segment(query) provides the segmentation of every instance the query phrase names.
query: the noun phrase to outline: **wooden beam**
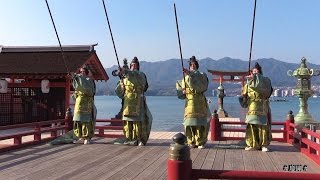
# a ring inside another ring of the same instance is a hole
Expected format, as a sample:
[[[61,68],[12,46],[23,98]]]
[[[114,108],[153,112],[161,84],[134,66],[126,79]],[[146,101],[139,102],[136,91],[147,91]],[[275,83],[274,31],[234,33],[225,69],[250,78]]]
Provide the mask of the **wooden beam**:
[[[25,87],[29,88],[32,87],[41,87],[41,82],[23,82],[21,83],[8,83],[8,87],[10,88]],[[50,82],[50,85],[48,86],[53,87],[66,87],[66,86],[65,82]]]
[[[243,79],[236,79],[232,80],[230,79],[226,79],[222,78],[222,82],[243,82]],[[211,80],[214,82],[220,82],[220,78],[218,79],[215,78]]]
[[[245,71],[246,72],[242,71],[221,71],[209,70],[207,71],[213,75],[216,75],[221,76],[219,75],[226,76],[232,76],[230,75],[237,76],[241,76],[246,75],[249,73]]]

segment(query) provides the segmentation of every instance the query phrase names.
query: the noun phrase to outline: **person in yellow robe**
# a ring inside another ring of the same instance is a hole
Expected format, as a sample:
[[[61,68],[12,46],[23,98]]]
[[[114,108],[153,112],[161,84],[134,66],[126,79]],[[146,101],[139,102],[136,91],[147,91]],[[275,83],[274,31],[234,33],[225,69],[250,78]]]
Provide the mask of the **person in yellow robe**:
[[[94,105],[94,97],[96,89],[94,80],[89,77],[89,71],[88,67],[84,66],[80,69],[80,73],[73,76],[72,84],[75,90],[73,96],[72,96],[75,100],[75,104],[73,120],[74,122],[73,131],[75,136],[80,139],[74,141],[74,143],[90,144],[90,139],[94,136],[95,124],[96,109]]]
[[[189,69],[184,69],[185,77],[181,81],[177,81],[176,86],[178,98],[185,100],[184,117],[184,128],[185,134],[187,138],[187,143],[190,147],[197,148],[205,148],[206,143],[209,129],[209,123],[211,115],[207,102],[207,100],[204,94],[207,90],[208,86],[208,79],[206,74],[198,70],[199,64],[194,55],[189,60]]]
[[[152,116],[147,105],[146,100],[145,93],[148,88],[148,84],[146,75],[140,71],[140,64],[138,58],[134,57],[130,64],[130,71],[123,68],[121,69],[121,73],[124,74],[124,78],[119,81],[116,87],[115,92],[119,98],[123,99],[122,115],[122,119],[124,123],[124,127],[123,132],[126,138],[123,144],[144,146],[147,142],[150,134],[152,122]]]
[[[271,127],[271,112],[269,104],[269,98],[271,95],[273,90],[270,79],[268,77],[264,77],[262,73],[262,68],[257,62],[252,70],[252,74],[249,77],[248,83],[244,86],[242,91],[242,95],[247,98],[247,106],[248,110],[245,121],[247,123],[245,139],[246,141],[246,145],[245,150],[260,150],[264,152],[269,151],[268,146],[272,140]]]

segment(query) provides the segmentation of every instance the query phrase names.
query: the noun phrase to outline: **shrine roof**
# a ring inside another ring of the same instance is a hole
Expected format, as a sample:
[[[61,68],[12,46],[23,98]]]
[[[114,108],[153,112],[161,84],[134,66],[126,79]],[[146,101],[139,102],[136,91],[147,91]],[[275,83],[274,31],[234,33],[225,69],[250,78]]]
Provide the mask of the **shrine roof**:
[[[52,78],[61,78],[65,76],[69,72],[78,72],[80,67],[81,67],[85,64],[87,65],[92,73],[95,80],[108,80],[109,78],[96,53],[94,49],[94,45],[72,45],[68,46],[62,46],[62,52],[59,46],[0,46],[0,77],[19,78],[24,78],[28,77],[34,78],[38,77],[49,76]]]

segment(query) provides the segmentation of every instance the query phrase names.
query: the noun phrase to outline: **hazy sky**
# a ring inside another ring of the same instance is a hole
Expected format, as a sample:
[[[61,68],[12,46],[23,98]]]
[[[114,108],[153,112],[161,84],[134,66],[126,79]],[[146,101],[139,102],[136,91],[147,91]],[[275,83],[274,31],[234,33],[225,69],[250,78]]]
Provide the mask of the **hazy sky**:
[[[173,3],[176,3],[178,16],[183,57],[188,58],[194,55],[199,59],[210,57],[216,60],[225,57],[237,58],[248,61],[253,10],[254,0],[112,0],[105,0],[120,61],[125,57],[131,60],[135,56],[144,61],[160,61],[175,58],[180,58],[176,29]],[[273,58],[288,62],[299,63],[302,56],[307,58],[309,62],[319,64],[320,56],[320,0],[258,0],[257,5],[253,52],[252,58]],[[96,48],[98,56],[106,68],[116,64],[116,60],[101,0],[48,0],[55,21],[62,45],[94,44],[99,43]],[[58,45],[58,44],[46,5],[45,0],[1,0],[0,9],[1,24],[0,29],[0,45],[9,46],[30,45],[34,46],[49,45]]]

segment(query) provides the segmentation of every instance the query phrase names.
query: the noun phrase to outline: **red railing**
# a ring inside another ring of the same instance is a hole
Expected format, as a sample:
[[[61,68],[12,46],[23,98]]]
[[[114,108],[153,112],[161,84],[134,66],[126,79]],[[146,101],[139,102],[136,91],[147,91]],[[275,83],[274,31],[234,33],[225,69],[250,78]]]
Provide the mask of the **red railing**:
[[[181,137],[181,133],[172,138],[176,143],[171,145],[169,149],[169,158],[167,164],[167,174],[168,180],[179,180],[204,179],[253,179],[276,180],[294,180],[307,179],[311,180],[320,179],[320,174],[314,173],[309,173],[287,172],[279,172],[257,171],[253,171],[231,170],[219,170],[197,169],[192,169],[192,161],[190,157],[190,151],[189,146],[185,145]],[[297,171],[304,171],[304,169],[299,169],[298,167]]]
[[[21,130],[21,132],[17,132],[9,133],[4,135],[0,135],[0,141],[13,139],[13,143],[11,145],[11,141],[8,143],[0,143],[0,152],[2,152],[15,149],[26,146],[31,145],[37,144],[43,142],[47,142],[54,139],[63,134],[73,129],[73,118],[72,113],[69,107],[66,113],[65,119],[62,119],[46,121],[20,124],[4,126],[0,126],[0,130],[13,130],[19,128],[26,128],[26,130]],[[101,123],[106,123],[103,125],[96,125],[95,129],[99,132],[94,136],[103,137],[114,138],[123,137],[123,121],[119,119],[111,118],[111,120],[107,119],[97,119],[96,122]],[[22,138],[30,135],[34,135],[33,139],[23,142]],[[44,138],[41,134],[47,132],[51,132],[49,137]],[[56,126],[50,126],[53,124],[59,124]]]
[[[320,144],[316,142],[318,141],[319,143],[320,139],[320,134],[314,132],[306,128],[302,128],[295,124],[290,122],[287,123],[288,129],[288,137],[287,142],[293,145],[300,150],[300,152],[304,154],[310,158],[314,161],[319,165],[320,165]]]
[[[314,173],[308,173],[286,172],[279,172],[257,171],[250,171],[228,170],[214,170],[196,169],[192,169],[192,160],[175,160],[169,159],[167,164],[168,168],[167,170],[168,176],[168,180],[182,180],[207,179],[244,179],[244,180],[248,179],[271,180],[300,180],[302,179],[307,180],[311,180],[320,179],[320,174]]]
[[[204,178],[205,179],[254,179],[277,180],[293,180],[308,179],[312,180],[316,179],[320,179],[320,174],[314,173],[283,172],[252,171],[226,170],[218,170],[196,169],[192,169],[192,162],[190,159],[190,150],[187,145],[181,144],[182,140],[175,140],[179,136],[175,135],[177,136],[172,139],[177,143],[170,146],[169,155],[169,159],[167,165],[168,180],[187,180]],[[319,155],[320,151],[320,145],[315,142],[320,140],[320,134],[318,134],[305,128],[301,128],[293,123],[295,122],[291,111],[285,123],[283,134],[283,139],[297,147],[306,155],[320,165],[320,159]],[[221,137],[221,125],[217,126],[214,126],[211,132],[214,140],[216,138]],[[243,124],[238,122],[237,123],[230,122],[226,123],[227,124]],[[283,125],[283,123],[278,123],[275,125]],[[235,132],[239,132],[237,129]],[[283,132],[281,131],[275,131],[278,132]],[[218,122],[217,119],[214,120]],[[215,132],[218,130],[219,132]]]
[[[294,116],[292,115],[292,111],[290,111],[285,122],[272,122],[272,125],[283,126],[283,130],[279,129],[272,129],[272,133],[281,133],[283,134],[282,138],[275,138],[271,139],[274,140],[291,144],[297,148],[304,154],[320,165],[320,143],[316,143],[320,141],[320,134],[312,131],[306,128],[303,128],[298,125],[294,124]],[[245,125],[245,122],[223,122],[219,121],[218,115],[215,113],[212,117],[210,127],[211,125],[211,141],[236,140],[240,140],[244,137],[221,137],[222,132],[227,132],[225,131],[234,132],[245,132],[245,128],[224,128],[224,125]]]
[[[241,140],[245,137],[231,136],[226,137],[222,136],[223,131],[224,132],[241,132],[245,133],[246,129],[244,128],[226,128],[225,124],[226,125],[237,125],[244,126],[247,124],[244,122],[233,122],[219,121],[218,115],[215,113],[212,118],[211,121],[210,125],[211,131],[211,141],[216,141],[235,140]],[[286,123],[287,122],[272,122],[272,126],[282,126],[283,128],[284,129],[277,128],[279,129],[272,129],[271,132],[274,133],[281,133],[283,134],[282,138],[272,138],[272,140],[282,142],[287,142]]]
[[[282,172],[278,172],[256,171],[248,171],[226,170],[208,170],[192,169],[192,179],[208,178],[213,179],[241,179],[245,180],[249,179],[270,180],[302,180],[300,179],[309,180],[313,180],[318,179],[320,178],[320,174],[310,173],[302,173]]]
[[[96,122],[104,123],[108,123],[110,124],[102,125],[96,125],[96,127],[94,127],[98,130],[98,134],[95,134],[95,136],[100,137],[115,138],[124,137],[123,132],[123,122],[121,119],[111,118],[111,120],[107,119],[97,119]],[[107,132],[105,131],[106,129],[107,131]]]
[[[2,152],[26,146],[31,145],[37,144],[43,142],[47,142],[56,138],[59,134],[59,133],[63,134],[67,128],[67,125],[65,125],[66,120],[64,119],[60,119],[56,120],[44,121],[40,122],[28,123],[13,125],[4,126],[0,126],[0,131],[3,130],[7,130],[19,128],[28,128],[22,132],[8,134],[4,135],[0,135],[0,141],[5,140],[13,139],[13,144],[4,144],[0,145],[0,152]],[[22,138],[26,136],[31,136],[29,135],[33,135],[33,139],[25,142],[22,141]],[[42,134],[47,132],[51,132],[49,137],[43,137]],[[53,127],[52,124],[56,124]]]

